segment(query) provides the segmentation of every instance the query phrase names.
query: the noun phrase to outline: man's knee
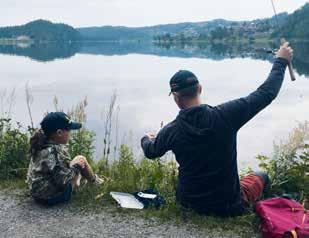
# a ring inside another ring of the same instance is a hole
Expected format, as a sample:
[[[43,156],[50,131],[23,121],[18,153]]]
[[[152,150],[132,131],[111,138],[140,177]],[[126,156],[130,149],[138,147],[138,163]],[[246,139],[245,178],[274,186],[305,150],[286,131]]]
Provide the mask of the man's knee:
[[[260,177],[260,179],[261,177],[264,183],[264,187],[268,185],[270,183],[270,179],[267,173],[263,171],[255,171],[257,172],[253,172],[253,174]]]
[[[267,185],[268,181],[267,182],[268,177],[266,173],[262,172],[254,172],[244,177],[240,180],[240,184],[242,192],[242,196],[244,201],[249,204],[254,203],[259,199],[262,197],[263,193],[264,190]]]

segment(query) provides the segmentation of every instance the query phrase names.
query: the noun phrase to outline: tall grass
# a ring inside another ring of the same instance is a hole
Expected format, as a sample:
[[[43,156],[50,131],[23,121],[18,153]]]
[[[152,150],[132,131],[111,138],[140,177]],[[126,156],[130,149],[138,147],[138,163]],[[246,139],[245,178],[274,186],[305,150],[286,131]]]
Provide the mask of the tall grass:
[[[74,131],[71,132],[71,137],[68,146],[69,152],[72,158],[73,158],[78,155],[82,155],[86,157],[90,165],[94,166],[95,165],[94,161],[95,147],[94,148],[95,133],[86,129],[84,125],[80,130]],[[74,120],[84,124],[87,122],[87,116],[85,110],[88,104],[87,98],[84,99],[84,100],[79,103],[70,110],[68,111],[68,115]]]
[[[32,131],[30,127],[23,130],[21,124],[17,122],[13,122],[11,118],[12,109],[15,103],[15,87],[11,92],[4,90],[0,92],[0,180],[6,179],[23,178],[25,177],[29,161],[28,150],[29,152],[29,137]]]
[[[12,109],[15,103],[16,96],[16,92],[15,88],[13,88],[10,93],[8,90],[1,90],[0,93],[0,117],[3,118],[10,118],[11,116]]]
[[[259,155],[257,158],[260,162],[259,166],[268,172],[272,182],[270,191],[271,195],[277,195],[288,194],[300,201],[304,201],[309,198],[309,122],[307,121],[300,124],[292,130],[287,140],[286,140],[274,145],[274,153],[271,158],[266,156]]]
[[[108,165],[110,157],[112,146],[112,133],[114,118],[113,116],[115,111],[116,102],[117,96],[115,92],[114,92],[111,98],[109,106],[105,116],[105,126],[103,144],[103,160],[105,161],[106,165]],[[114,155],[115,157],[117,151],[118,134],[116,134],[116,143],[114,149]],[[118,133],[118,113],[117,111],[116,126],[116,133]]]
[[[30,132],[29,130],[25,131],[21,131],[21,126],[18,122],[15,126],[11,119],[5,118],[0,118],[0,180],[4,179],[25,178],[26,173],[29,162],[29,157],[28,153],[29,149],[29,140]]]

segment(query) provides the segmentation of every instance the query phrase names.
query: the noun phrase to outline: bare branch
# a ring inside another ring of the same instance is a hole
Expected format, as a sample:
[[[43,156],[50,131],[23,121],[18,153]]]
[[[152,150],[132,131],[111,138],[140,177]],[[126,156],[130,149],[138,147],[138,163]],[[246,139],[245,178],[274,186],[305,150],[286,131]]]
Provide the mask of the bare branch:
[[[33,128],[34,128],[33,118],[32,116],[31,107],[33,103],[33,94],[32,96],[31,91],[29,87],[29,82],[27,82],[25,86],[26,100],[27,105],[28,113],[30,120],[32,129]]]

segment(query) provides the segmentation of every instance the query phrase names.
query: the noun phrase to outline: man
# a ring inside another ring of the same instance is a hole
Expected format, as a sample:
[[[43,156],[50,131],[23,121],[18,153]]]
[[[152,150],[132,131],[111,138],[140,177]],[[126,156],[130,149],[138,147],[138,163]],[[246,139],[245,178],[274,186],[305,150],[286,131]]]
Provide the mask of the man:
[[[145,156],[150,159],[161,157],[168,151],[172,150],[179,165],[179,176],[176,196],[178,201],[184,206],[195,210],[200,213],[224,216],[233,216],[243,214],[247,206],[257,201],[261,196],[264,188],[268,182],[268,176],[263,173],[257,173],[247,176],[240,181],[237,166],[237,133],[240,128],[274,100],[279,92],[284,78],[286,67],[292,58],[293,51],[286,42],[280,48],[268,79],[255,91],[248,96],[213,107],[205,104],[201,104],[200,97],[202,89],[197,78],[193,73],[183,70],[176,73],[170,80],[171,93],[176,103],[181,110],[175,120],[167,125],[156,135],[148,134],[142,138],[141,143]]]

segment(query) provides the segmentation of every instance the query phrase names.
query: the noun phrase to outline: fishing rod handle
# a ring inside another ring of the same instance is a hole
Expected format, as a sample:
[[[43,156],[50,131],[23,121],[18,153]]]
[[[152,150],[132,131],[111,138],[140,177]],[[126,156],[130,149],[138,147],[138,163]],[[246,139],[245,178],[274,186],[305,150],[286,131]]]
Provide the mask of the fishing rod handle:
[[[289,62],[288,66],[290,77],[292,81],[295,81],[296,79],[293,68],[292,63],[293,62]]]
[[[288,65],[289,72],[291,80],[293,81],[297,80],[296,79],[293,68],[292,63],[292,58]],[[286,40],[285,38],[281,38],[280,41],[282,46],[286,41]]]

